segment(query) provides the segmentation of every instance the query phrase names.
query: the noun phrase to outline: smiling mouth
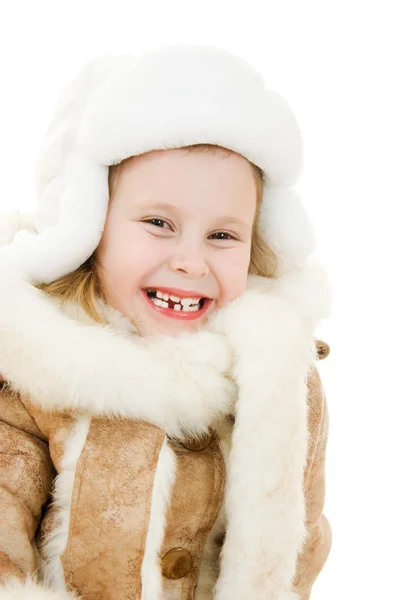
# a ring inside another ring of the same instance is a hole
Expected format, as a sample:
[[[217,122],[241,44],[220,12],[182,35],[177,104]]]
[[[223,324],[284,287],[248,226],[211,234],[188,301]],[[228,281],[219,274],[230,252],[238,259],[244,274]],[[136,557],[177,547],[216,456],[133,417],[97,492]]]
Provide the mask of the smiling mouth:
[[[168,294],[163,294],[163,298],[158,297],[157,290],[147,289],[147,294],[149,298],[153,301],[155,305],[165,308],[169,308],[177,311],[184,310],[188,312],[194,312],[201,309],[204,305],[206,298],[194,299],[196,298],[179,298],[176,296],[171,296]]]
[[[170,294],[161,292],[152,288],[142,289],[142,292],[147,302],[156,310],[161,314],[172,318],[193,320],[201,317],[206,312],[212,301],[210,298],[202,297],[204,298],[191,298],[185,297],[181,298]]]

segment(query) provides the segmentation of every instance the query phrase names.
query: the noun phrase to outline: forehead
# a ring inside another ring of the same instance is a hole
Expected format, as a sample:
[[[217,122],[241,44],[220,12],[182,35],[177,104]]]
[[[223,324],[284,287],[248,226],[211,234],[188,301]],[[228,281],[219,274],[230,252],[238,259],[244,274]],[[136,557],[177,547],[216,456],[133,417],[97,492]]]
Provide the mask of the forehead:
[[[121,200],[143,204],[161,201],[183,207],[188,204],[199,203],[204,206],[245,211],[253,206],[256,196],[256,186],[252,164],[239,154],[218,148],[210,150],[195,151],[184,148],[177,149],[158,150],[128,159],[120,168],[113,194]]]

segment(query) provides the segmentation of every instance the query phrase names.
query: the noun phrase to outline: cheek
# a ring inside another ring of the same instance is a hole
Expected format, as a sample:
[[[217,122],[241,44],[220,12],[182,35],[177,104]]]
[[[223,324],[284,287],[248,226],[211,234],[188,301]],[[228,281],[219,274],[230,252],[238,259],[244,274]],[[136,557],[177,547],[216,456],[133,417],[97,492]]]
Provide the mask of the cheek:
[[[220,259],[218,271],[218,277],[220,289],[220,304],[223,305],[227,304],[239,296],[245,291],[247,284],[248,271],[250,260],[250,248],[243,248],[226,252],[226,256]]]
[[[124,222],[114,226],[106,226],[98,252],[99,262],[103,268],[101,277],[106,291],[124,293],[130,292],[139,285],[141,280],[159,263],[160,257],[158,257],[157,248],[154,244],[150,235],[138,224],[131,222]]]

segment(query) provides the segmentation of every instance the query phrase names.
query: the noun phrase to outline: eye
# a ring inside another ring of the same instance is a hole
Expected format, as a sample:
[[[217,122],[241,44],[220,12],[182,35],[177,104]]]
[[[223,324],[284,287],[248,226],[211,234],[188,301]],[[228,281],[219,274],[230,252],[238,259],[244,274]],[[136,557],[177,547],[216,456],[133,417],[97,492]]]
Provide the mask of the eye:
[[[152,224],[153,225],[160,228],[166,228],[162,225],[164,224],[168,225],[168,228],[170,228],[169,224],[164,220],[163,219],[155,218],[151,218],[153,219],[144,220],[143,222]]]
[[[215,239],[224,241],[225,240],[233,240],[237,239],[230,234],[226,232],[224,232],[220,231],[222,232],[217,232],[213,234],[211,234],[211,237],[215,236],[219,236],[217,238],[213,238]],[[221,236],[228,236],[226,237],[219,237]]]

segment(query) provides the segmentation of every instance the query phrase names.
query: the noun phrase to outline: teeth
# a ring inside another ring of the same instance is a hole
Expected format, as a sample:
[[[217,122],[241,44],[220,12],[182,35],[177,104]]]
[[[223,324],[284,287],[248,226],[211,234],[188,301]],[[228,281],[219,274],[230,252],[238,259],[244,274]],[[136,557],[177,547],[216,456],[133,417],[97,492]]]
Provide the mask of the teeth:
[[[193,305],[193,299],[191,298],[182,298],[181,300],[181,304],[186,307],[189,307],[192,303]]]
[[[187,312],[192,312],[196,311],[200,309],[199,303],[202,298],[197,298],[189,297],[181,298],[177,296],[170,295],[161,291],[149,288],[147,292],[155,292],[156,297],[150,297],[154,304],[159,307],[168,308],[169,306],[168,300],[170,300],[174,303],[173,310],[178,311],[183,310]]]
[[[196,298],[192,297],[187,297],[181,298],[177,296],[173,295],[168,295],[170,294],[157,290],[153,290],[149,288],[148,291],[152,291],[156,293],[156,297],[161,300],[168,301],[169,299],[173,302],[182,304],[182,306],[188,306],[192,305],[197,306],[201,299],[200,297]]]
[[[194,312],[198,310],[199,310],[199,305],[191,306],[183,305],[182,307],[179,303],[175,303],[173,308],[176,312],[177,311],[183,310],[187,312]],[[157,306],[165,308],[168,308],[169,306],[168,302],[160,299],[161,298],[151,298],[151,301]]]

